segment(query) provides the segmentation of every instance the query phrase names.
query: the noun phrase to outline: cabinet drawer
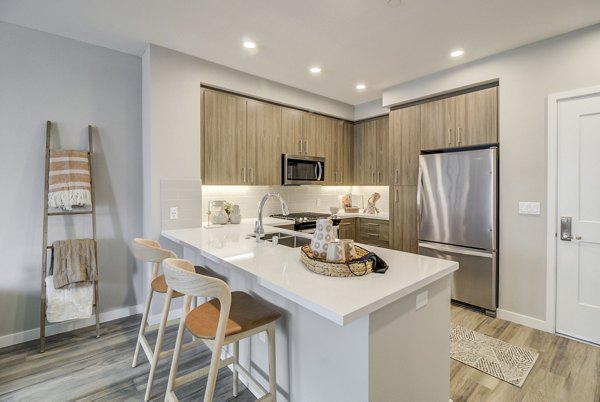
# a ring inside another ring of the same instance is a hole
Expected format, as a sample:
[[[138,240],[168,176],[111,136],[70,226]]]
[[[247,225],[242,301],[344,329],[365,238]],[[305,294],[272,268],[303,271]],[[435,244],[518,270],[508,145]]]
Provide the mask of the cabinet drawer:
[[[376,240],[383,241],[387,243],[389,239],[389,221],[388,221],[360,218],[357,225],[358,237],[366,239]]]
[[[338,230],[338,237],[341,239],[349,239],[356,240],[356,218],[348,218],[346,219],[342,219],[339,225]]]

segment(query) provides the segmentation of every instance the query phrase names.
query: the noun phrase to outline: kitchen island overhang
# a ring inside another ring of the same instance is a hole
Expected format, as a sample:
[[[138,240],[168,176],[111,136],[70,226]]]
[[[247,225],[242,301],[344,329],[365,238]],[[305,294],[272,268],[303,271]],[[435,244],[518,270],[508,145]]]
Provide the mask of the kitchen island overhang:
[[[365,245],[388,263],[390,267],[386,274],[370,274],[363,277],[341,278],[318,275],[306,269],[300,259],[300,250],[266,242],[259,243],[247,235],[253,232],[253,220],[244,220],[241,225],[228,225],[215,229],[198,228],[163,231],[162,236],[184,247],[183,257],[197,264],[206,265],[226,277],[232,290],[243,290],[261,297],[279,308],[284,314],[277,327],[277,378],[279,399],[295,401],[377,401],[381,400],[448,401],[449,388],[450,274],[458,268],[457,263]],[[266,346],[259,340],[241,346],[242,362],[260,372],[266,369],[263,350]],[[416,309],[416,296],[426,292],[428,301],[424,307]],[[268,225],[265,231],[285,231]],[[266,225],[279,223],[275,220],[265,220]]]

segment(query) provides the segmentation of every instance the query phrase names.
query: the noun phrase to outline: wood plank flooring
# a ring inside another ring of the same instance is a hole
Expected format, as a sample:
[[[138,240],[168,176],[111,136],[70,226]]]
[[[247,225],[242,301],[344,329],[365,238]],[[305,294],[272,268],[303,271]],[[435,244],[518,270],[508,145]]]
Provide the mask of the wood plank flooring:
[[[454,402],[475,401],[508,401],[512,402],[527,401],[554,402],[600,402],[600,348],[503,320],[491,318],[479,313],[452,305],[452,321],[459,325],[519,346],[535,349],[540,353],[538,359],[522,387],[517,387],[483,373],[459,362],[451,360],[451,397]]]
[[[94,326],[47,338],[47,352],[39,355],[37,340],[0,349],[0,401],[66,401],[70,400],[103,401],[143,400],[149,365],[141,356],[137,368],[130,368],[140,317],[136,316],[101,324],[101,339],[94,339]],[[455,402],[480,401],[600,402],[600,348],[578,342],[509,322],[493,318],[456,306],[452,306],[452,319],[454,323],[520,346],[536,349],[541,354],[521,389],[451,359],[451,397]],[[219,372],[215,401],[254,401],[253,395],[240,384],[240,392],[237,398],[232,397],[231,389],[232,375],[226,367]],[[200,348],[182,353],[180,374],[208,363],[211,355],[206,347]],[[180,400],[200,400],[204,394],[205,379],[200,379],[176,390]],[[154,400],[163,400],[170,364],[169,359],[160,362],[153,390]],[[176,327],[170,327],[166,333],[165,344],[170,348],[174,343]]]
[[[95,326],[47,338],[46,353],[39,354],[38,340],[0,349],[0,401],[110,401],[143,400],[150,365],[141,350],[136,369],[131,366],[141,315],[101,324],[101,338],[95,339]],[[254,396],[240,383],[238,398],[232,397],[232,374],[227,367],[219,371],[214,401],[255,401]],[[202,344],[197,347],[183,352],[180,361],[179,374],[191,371],[210,362],[210,350]],[[163,400],[170,368],[170,358],[159,362],[153,388],[153,400]],[[205,377],[178,388],[176,392],[180,400],[202,400],[206,383]],[[165,334],[165,346],[171,349],[175,342],[177,326],[170,326]],[[154,337],[149,336],[150,345],[154,345]]]

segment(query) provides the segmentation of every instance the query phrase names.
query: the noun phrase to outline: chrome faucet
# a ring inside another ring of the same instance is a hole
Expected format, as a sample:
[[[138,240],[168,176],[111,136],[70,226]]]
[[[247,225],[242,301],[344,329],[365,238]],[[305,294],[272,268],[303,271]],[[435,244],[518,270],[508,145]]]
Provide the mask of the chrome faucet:
[[[269,198],[278,198],[281,204],[282,211],[283,215],[288,215],[289,211],[288,206],[285,200],[277,193],[270,192],[270,193],[265,194],[259,203],[258,208],[258,217],[256,222],[254,231],[257,242],[261,242],[264,234],[263,220],[262,215],[264,206],[266,202]]]

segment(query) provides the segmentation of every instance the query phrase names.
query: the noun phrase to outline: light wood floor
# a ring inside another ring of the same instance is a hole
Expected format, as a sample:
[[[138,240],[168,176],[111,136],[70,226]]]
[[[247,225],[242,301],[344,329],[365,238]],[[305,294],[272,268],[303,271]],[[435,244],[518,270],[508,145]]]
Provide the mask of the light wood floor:
[[[136,369],[131,366],[141,315],[101,324],[101,338],[95,339],[94,326],[47,338],[46,353],[38,354],[39,346],[35,341],[0,349],[0,401],[68,401],[72,400],[91,401],[143,401],[150,366],[141,350]],[[219,371],[214,401],[255,401],[254,396],[240,382],[240,391],[237,398],[232,397],[232,375],[228,367]],[[203,344],[198,347],[184,351],[181,356],[179,374],[194,370],[210,362],[210,351]],[[159,362],[153,388],[154,400],[163,400],[170,368],[170,358]],[[176,393],[180,400],[202,400],[206,383],[206,377],[177,388]],[[174,345],[178,326],[170,326],[165,335],[165,345],[170,348]],[[149,337],[150,344],[154,346],[154,337]]]
[[[140,315],[103,324],[101,339],[94,339],[94,327],[87,328],[47,338],[47,352],[39,355],[37,341],[0,349],[0,400],[36,401],[97,400],[106,401],[143,400],[149,365],[142,357],[136,368],[131,368],[131,364]],[[451,359],[451,397],[455,402],[480,401],[600,402],[600,348],[588,345],[509,322],[493,318],[456,306],[452,306],[452,320],[457,324],[517,345],[535,349],[541,354],[521,389]],[[219,374],[214,401],[254,401],[253,395],[240,384],[240,395],[234,399],[231,393],[231,372],[225,367]],[[180,373],[208,363],[210,356],[207,348],[183,352]],[[177,393],[181,400],[199,400],[204,392],[205,378],[178,389]],[[170,363],[166,360],[159,365],[153,390],[157,400],[163,400]],[[173,345],[176,328],[171,326],[166,335],[166,345]]]
[[[451,397],[454,402],[473,401],[507,401],[511,402],[528,401],[553,402],[600,402],[600,348],[506,321],[488,317],[482,314],[457,306],[452,306],[452,321],[456,324],[502,340],[512,344],[537,350],[539,357],[522,387],[520,388],[485,374],[464,364],[451,360]]]

